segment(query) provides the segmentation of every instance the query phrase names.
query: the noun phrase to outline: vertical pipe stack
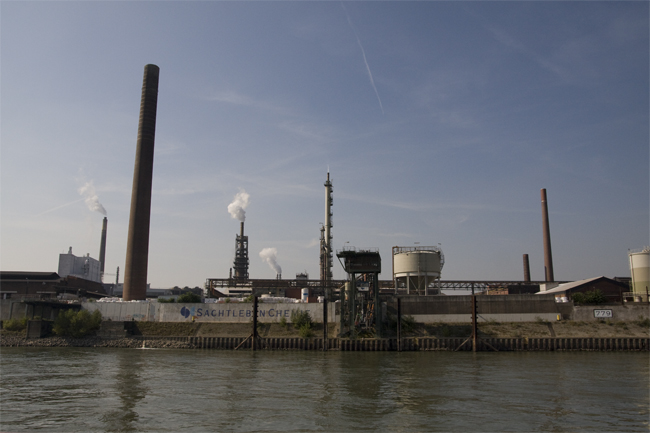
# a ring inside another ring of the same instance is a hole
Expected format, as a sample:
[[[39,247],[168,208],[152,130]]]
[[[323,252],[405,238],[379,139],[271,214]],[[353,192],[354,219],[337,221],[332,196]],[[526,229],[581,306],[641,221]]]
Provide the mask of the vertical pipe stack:
[[[145,66],[142,91],[133,184],[125,268],[123,297],[125,301],[146,299],[148,256],[152,182],[153,172],[154,146],[159,76],[159,68],[155,65],[149,64]]]
[[[530,277],[530,273],[529,258],[528,254],[524,254],[523,256],[524,276],[524,280],[525,282],[529,282],[531,281]]]
[[[320,274],[321,282],[325,290],[325,298],[331,300],[332,296],[331,291],[332,269],[332,236],[331,232],[332,226],[332,212],[331,208],[333,203],[332,190],[332,183],[330,180],[329,170],[325,184],[325,198],[326,202],[325,211],[325,220],[321,242],[321,262],[320,264],[321,270]]]
[[[546,192],[546,189],[541,189],[542,220],[543,224],[543,238],[544,250],[545,272],[545,281],[550,282],[555,281],[554,276],[552,260],[551,244],[548,211]]]
[[[103,278],[105,267],[105,255],[106,247],[107,225],[107,217],[104,217],[102,230],[101,237],[99,257],[100,267],[100,272],[101,282],[103,282]]]

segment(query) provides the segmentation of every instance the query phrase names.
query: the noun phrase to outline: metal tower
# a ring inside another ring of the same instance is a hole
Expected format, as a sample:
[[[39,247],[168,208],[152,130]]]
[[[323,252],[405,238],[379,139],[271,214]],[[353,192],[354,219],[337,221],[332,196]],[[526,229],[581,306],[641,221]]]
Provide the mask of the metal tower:
[[[325,291],[326,297],[329,301],[331,298],[332,264],[333,259],[332,244],[332,236],[331,232],[332,226],[332,212],[331,208],[333,204],[333,199],[332,195],[333,191],[332,184],[330,180],[330,176],[328,171],[326,183],[324,183],[325,189],[325,223],[321,229],[321,243],[320,266],[320,277]]]
[[[249,280],[248,268],[249,264],[248,251],[248,236],[244,236],[244,223],[242,220],[240,234],[236,236],[235,256],[233,270],[234,268],[234,280],[237,282],[243,282]]]

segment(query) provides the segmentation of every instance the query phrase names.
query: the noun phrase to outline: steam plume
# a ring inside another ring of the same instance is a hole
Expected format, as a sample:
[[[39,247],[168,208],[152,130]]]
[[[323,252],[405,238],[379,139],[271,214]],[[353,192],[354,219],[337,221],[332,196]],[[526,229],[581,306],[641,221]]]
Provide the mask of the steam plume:
[[[105,209],[100,203],[93,184],[91,180],[90,182],[86,182],[83,186],[78,189],[79,194],[82,195],[89,210],[98,212],[105,216],[108,214]]]
[[[276,257],[277,255],[277,248],[265,248],[258,254],[277,274],[281,274],[283,269],[278,265]]]
[[[249,194],[245,192],[242,188],[235,196],[233,202],[228,205],[228,211],[232,218],[238,219],[239,221],[244,222],[245,218],[245,210],[249,203]]]

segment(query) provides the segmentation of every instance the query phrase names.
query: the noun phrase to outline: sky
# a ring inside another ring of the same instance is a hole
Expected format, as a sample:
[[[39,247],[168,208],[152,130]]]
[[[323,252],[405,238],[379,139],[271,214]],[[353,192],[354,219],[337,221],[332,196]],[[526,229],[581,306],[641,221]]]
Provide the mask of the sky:
[[[286,279],[303,272],[318,280],[320,227],[325,217],[325,181],[329,170],[333,186],[333,248],[379,249],[382,260],[381,279],[392,279],[392,246],[441,246],[445,257],[442,280],[523,280],[523,254],[529,255],[532,280],[545,279],[540,189],[547,189],[555,280],[570,281],[600,276],[629,277],[628,250],[650,245],[649,66],[649,3],[644,1],[552,2],[341,2],[0,1],[0,270],[57,272],[59,253],[99,256],[103,212],[109,217],[105,281],[114,282],[117,266],[123,276],[144,65],[155,64],[160,68],[150,232],[148,279],[154,288],[203,286],[207,278],[228,278],[240,222],[229,213],[230,204],[246,195],[245,230],[249,238],[250,278],[276,278],[276,264]],[[334,279],[346,276],[335,256]]]

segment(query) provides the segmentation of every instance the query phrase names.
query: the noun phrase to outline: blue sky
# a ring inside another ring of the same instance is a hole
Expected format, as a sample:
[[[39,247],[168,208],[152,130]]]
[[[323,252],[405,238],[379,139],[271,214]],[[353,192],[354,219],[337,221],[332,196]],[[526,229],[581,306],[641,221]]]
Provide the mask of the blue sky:
[[[628,276],[627,251],[649,244],[649,3],[645,2],[1,2],[1,36],[1,198],[0,257],[2,270],[57,271],[59,253],[98,256],[102,214],[89,207],[78,190],[85,187],[108,212],[107,273],[123,272],[143,69],[150,62],[160,67],[148,277],[153,287],[202,286],[207,278],[227,278],[240,225],[228,212],[228,206],[242,188],[250,195],[246,218],[251,278],[275,278],[275,271],[258,255],[264,248],[274,248],[285,279],[303,271],[318,279],[318,241],[324,217],[324,186],[328,168],[334,185],[334,247],[379,248],[383,264],[382,280],[391,278],[391,246],[442,245],[446,260],[441,278],[523,280],[522,255],[529,253],[532,279],[544,279],[540,189],[547,188],[556,280]],[[341,266],[335,262],[334,278],[345,278]]]

